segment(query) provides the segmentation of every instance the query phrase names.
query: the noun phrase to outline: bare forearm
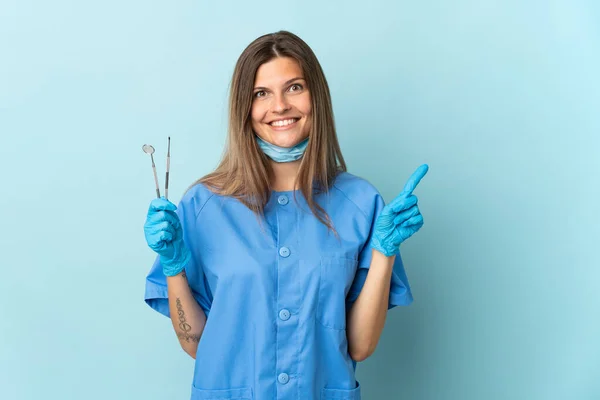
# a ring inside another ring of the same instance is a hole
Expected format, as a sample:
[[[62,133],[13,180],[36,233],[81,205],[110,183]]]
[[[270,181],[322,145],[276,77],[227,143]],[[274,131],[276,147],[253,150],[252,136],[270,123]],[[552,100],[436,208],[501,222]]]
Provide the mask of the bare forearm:
[[[167,278],[169,305],[170,314],[172,323],[180,343],[182,347],[191,357],[195,358],[196,350],[206,322],[206,315],[193,296],[184,271],[177,275]]]
[[[362,361],[368,357],[374,352],[384,327],[388,308],[390,284],[395,256],[388,257],[377,251],[373,250],[371,264],[363,287],[360,294],[348,312],[347,321],[347,332],[350,356],[357,361]]]

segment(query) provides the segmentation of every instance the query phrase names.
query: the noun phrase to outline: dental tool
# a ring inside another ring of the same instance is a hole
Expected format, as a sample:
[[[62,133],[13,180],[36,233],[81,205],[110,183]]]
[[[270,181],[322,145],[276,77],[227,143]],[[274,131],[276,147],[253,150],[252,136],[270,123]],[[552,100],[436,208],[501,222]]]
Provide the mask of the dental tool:
[[[168,138],[168,144],[167,161],[166,168],[165,187],[165,198],[168,199],[168,188],[169,180],[170,160],[170,135]]]
[[[160,193],[158,179],[155,165],[153,157],[153,154],[155,150],[153,146],[146,144],[144,144],[142,148],[145,154],[150,154],[152,162],[152,165],[154,176],[156,186],[156,190],[157,198],[160,198]]]

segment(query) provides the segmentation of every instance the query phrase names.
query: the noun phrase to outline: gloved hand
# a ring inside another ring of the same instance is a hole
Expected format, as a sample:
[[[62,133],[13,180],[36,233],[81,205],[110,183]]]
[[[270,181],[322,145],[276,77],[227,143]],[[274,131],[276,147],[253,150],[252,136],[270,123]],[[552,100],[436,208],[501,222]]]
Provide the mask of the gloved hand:
[[[160,261],[163,267],[163,273],[167,276],[174,276],[181,272],[189,262],[191,257],[191,253],[184,243],[182,227],[178,216],[175,212],[177,206],[163,197],[153,199],[151,202],[144,227],[145,237],[150,248],[160,256]]]
[[[374,231],[371,242],[372,247],[388,257],[399,253],[399,245],[419,230],[423,224],[423,218],[418,208],[417,203],[418,199],[412,193],[418,184],[428,171],[428,164],[423,164],[412,175],[407,182],[402,192],[389,204],[384,207],[375,223]]]

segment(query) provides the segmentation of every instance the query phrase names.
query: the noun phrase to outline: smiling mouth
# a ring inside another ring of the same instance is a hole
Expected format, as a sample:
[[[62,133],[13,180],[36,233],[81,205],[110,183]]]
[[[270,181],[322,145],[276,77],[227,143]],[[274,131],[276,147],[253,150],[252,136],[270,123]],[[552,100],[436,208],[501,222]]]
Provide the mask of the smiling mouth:
[[[298,121],[300,119],[296,118],[289,118],[291,119],[279,120],[269,123],[270,126],[278,128],[285,127],[292,125]]]

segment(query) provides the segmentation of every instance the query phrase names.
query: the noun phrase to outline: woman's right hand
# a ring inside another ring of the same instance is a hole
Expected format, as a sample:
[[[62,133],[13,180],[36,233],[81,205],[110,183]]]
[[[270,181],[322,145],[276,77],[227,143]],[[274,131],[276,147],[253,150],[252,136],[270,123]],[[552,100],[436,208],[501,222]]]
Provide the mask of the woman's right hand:
[[[160,256],[160,261],[163,267],[163,273],[167,276],[173,276],[179,274],[186,266],[190,260],[191,254],[189,250],[186,246],[183,239],[183,230],[178,216],[175,212],[177,206],[163,197],[153,199],[150,205],[144,227],[145,236],[148,246]]]

